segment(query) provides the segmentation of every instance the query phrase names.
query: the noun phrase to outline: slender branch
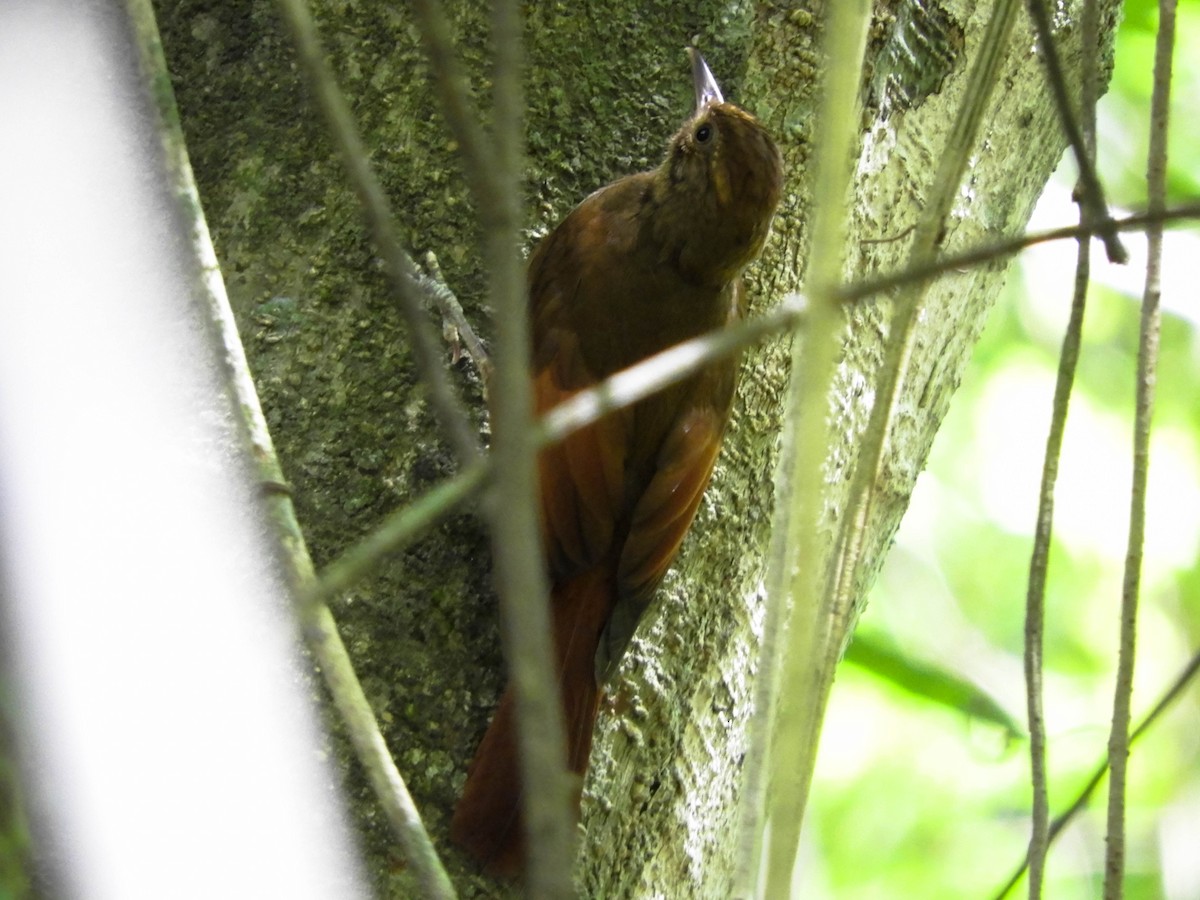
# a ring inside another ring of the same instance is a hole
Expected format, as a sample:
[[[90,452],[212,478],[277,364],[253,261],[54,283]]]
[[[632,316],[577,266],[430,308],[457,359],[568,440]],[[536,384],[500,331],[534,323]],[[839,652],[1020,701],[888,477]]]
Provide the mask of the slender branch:
[[[454,333],[452,341],[456,345],[460,339],[464,349],[473,362],[481,378],[486,402],[488,391],[488,384],[491,374],[491,365],[486,348],[468,320],[458,299],[446,283],[435,254],[430,250],[425,257],[425,264],[430,276],[421,278],[421,285],[434,299],[445,322]]]
[[[415,361],[429,389],[432,405],[460,462],[466,464],[480,455],[479,443],[463,406],[452,385],[442,359],[442,348],[423,301],[421,274],[398,238],[389,204],[373,169],[344,96],[339,88],[320,44],[312,17],[305,0],[278,0],[281,11],[290,26],[304,74],[361,203],[372,235],[387,270],[391,286],[410,332]]]
[[[730,328],[715,330],[675,346],[622,371],[587,390],[580,391],[547,412],[537,424],[539,445],[554,442],[615,410],[631,404],[685,378],[716,361],[738,353],[762,341],[806,326],[809,319],[807,298],[800,294],[789,294],[771,311]],[[1061,240],[1077,240],[1097,235],[1103,226],[1082,224],[1032,233],[984,245],[888,275],[852,283],[833,291],[838,302],[849,304],[902,287],[927,282],[942,274],[1012,256],[1030,247]],[[1142,212],[1112,221],[1118,231],[1138,231],[1153,223],[1174,224],[1200,218],[1200,201],[1155,212]]]
[[[1108,755],[1111,774],[1108,805],[1104,900],[1119,900],[1123,895],[1126,770],[1129,748],[1129,726],[1145,521],[1146,490],[1148,477],[1150,432],[1154,401],[1160,326],[1161,275],[1163,232],[1159,224],[1147,229],[1147,267],[1141,314],[1137,375],[1129,533],[1122,592],[1119,652]],[[1166,167],[1171,75],[1175,28],[1175,0],[1160,0],[1151,107],[1147,179],[1149,209],[1163,209],[1166,197]]]
[[[802,294],[790,294],[770,312],[730,328],[710,332],[648,358],[555,406],[533,425],[538,447],[553,443],[615,411],[682,380],[718,360],[731,356],[768,338],[805,327],[808,303]],[[492,468],[489,456],[478,471],[473,464],[414,503],[418,507],[428,503],[428,508],[396,512],[380,526],[392,535],[377,541],[370,535],[364,539],[372,548],[351,548],[341,559],[353,565],[334,574],[341,582],[334,588],[318,588],[319,597],[327,599],[348,589],[386,555],[402,547],[486,484]],[[897,287],[929,280],[939,274],[1015,254],[1025,248],[1051,241],[1083,238],[1099,233],[1096,226],[1078,225],[1022,236],[943,258],[934,263],[838,289],[835,295],[842,303],[850,303]],[[1190,204],[1153,214],[1141,213],[1113,221],[1120,231],[1143,230],[1150,222],[1173,223],[1200,218],[1200,204]],[[265,478],[263,483],[284,483]]]
[[[1156,722],[1200,672],[1200,650],[1197,650],[1162,696],[1129,737],[1130,746],[1142,737]],[[1049,827],[1048,844],[1052,844],[1078,814],[1086,808],[1092,795],[1110,769],[1106,758],[1097,765],[1092,775],[1070,806],[1056,817]],[[1028,854],[1001,889],[995,894],[995,900],[1003,900],[1016,886],[1028,868],[1029,859]]]
[[[719,360],[735,355],[766,338],[792,330],[807,320],[807,300],[801,295],[792,293],[770,312],[732,327],[712,331],[674,346],[613,375],[591,388],[577,393],[548,411],[538,424],[538,438],[541,443],[554,442],[618,409],[628,406],[693,374]]]
[[[374,713],[362,687],[328,606],[321,602],[300,605],[301,630],[307,645],[314,656],[358,757],[368,775],[373,791],[421,886],[423,895],[432,898],[454,898],[456,894],[428,835],[416,806],[390,753]],[[277,524],[292,531],[291,577],[302,579],[297,583],[301,588],[313,579],[311,562],[306,552],[300,557],[294,550],[303,549],[289,498],[279,498],[272,502],[282,508],[274,510]]]
[[[929,281],[938,275],[1010,256],[1030,247],[1050,242],[1099,235],[1110,226],[1118,231],[1140,231],[1153,224],[1170,224],[1200,218],[1200,201],[1192,201],[1165,209],[1136,213],[1107,223],[1074,225],[1003,239],[938,259],[913,262],[898,272],[855,282],[844,287],[836,294],[842,302],[851,302],[898,288]]]
[[[302,635],[312,653],[381,808],[428,898],[452,898],[456,895],[404,781],[389,752],[381,730],[355,672],[330,611],[324,603],[302,600],[307,587],[315,583],[314,569],[289,495],[275,491],[268,493],[265,505],[282,549],[287,578],[296,597]],[[284,479],[257,396],[205,227],[204,237],[211,260],[209,291],[220,290],[211,297],[223,337],[223,359],[228,370],[226,376],[244,420],[240,423],[255,454],[260,482],[281,483]]]
[[[450,898],[456,896],[403,780],[387,750],[384,739],[352,667],[328,608],[320,603],[298,601],[305,588],[314,582],[313,566],[287,492],[270,491],[264,506],[281,548],[286,575],[295,596],[303,636],[316,659],[359,758],[367,772],[381,806],[427,897]],[[267,484],[283,484],[284,478],[248,367],[199,198],[170,88],[153,92],[159,102],[169,167],[186,201],[178,207],[196,213],[192,223],[194,251],[201,264],[202,292],[211,331],[218,346],[221,375],[237,409],[239,430],[252,455],[260,482]],[[143,59],[157,85],[170,85],[152,12],[145,0],[129,0]]]
[[[1030,900],[1038,900],[1042,896],[1046,858],[1049,844],[1049,795],[1047,773],[1047,740],[1043,700],[1045,589],[1053,525],[1054,495],[1068,408],[1078,361],[1090,274],[1090,238],[1078,240],[1076,271],[1071,310],[1060,353],[1049,433],[1047,437],[1027,592],[1024,661],[1026,682],[1032,798],[1031,831],[1028,855]],[[1081,120],[1084,157],[1089,165],[1094,165],[1095,145],[1095,110],[1099,74],[1097,70],[1099,31],[1097,0],[1084,0],[1081,18],[1082,63]],[[1079,192],[1080,220],[1082,225],[1090,221]]]
[[[1034,900],[1041,897],[1046,850],[1048,846],[1049,807],[1046,768],[1046,731],[1043,710],[1043,633],[1046,579],[1053,524],[1055,488],[1068,408],[1079,355],[1087,292],[1090,278],[1090,242],[1082,238],[1079,242],[1072,307],[1060,354],[1049,433],[1047,437],[1027,590],[1024,658],[1033,798],[1029,861],[1030,870],[1029,897]]]
[[[504,646],[516,702],[527,862],[524,881],[529,897],[571,899],[575,894],[571,877],[576,834],[571,815],[571,783],[565,768],[566,752],[563,712],[554,668],[547,577],[541,550],[532,391],[529,363],[531,353],[524,265],[520,254],[522,142],[522,24],[518,0],[496,0],[492,20],[494,128],[491,163],[477,189],[490,301],[495,317],[496,350],[495,389],[492,395],[493,457],[496,476],[488,500],[496,581],[500,595]]]
[[[1082,190],[1082,203],[1088,221],[1102,224],[1101,235],[1105,244],[1109,261],[1123,263],[1128,262],[1128,254],[1118,238],[1116,230],[1108,226],[1112,218],[1109,212],[1103,188],[1088,150],[1084,135],[1074,115],[1058,51],[1052,35],[1050,16],[1046,0],[1028,0],[1027,6],[1038,36],[1038,42],[1060,123],[1071,147],[1079,170],[1079,177]]]
[[[792,295],[771,312],[732,329],[716,330],[664,351],[614,375],[594,387],[578,393],[546,413],[532,425],[533,440],[538,448],[554,443],[607,415],[684,379],[717,360],[734,355],[752,343],[795,327],[804,318],[805,302],[801,295]],[[387,517],[382,523],[328,566],[306,596],[312,602],[327,601],[351,589],[360,579],[370,574],[383,558],[407,545],[484,487],[494,472],[493,456],[486,456]]]

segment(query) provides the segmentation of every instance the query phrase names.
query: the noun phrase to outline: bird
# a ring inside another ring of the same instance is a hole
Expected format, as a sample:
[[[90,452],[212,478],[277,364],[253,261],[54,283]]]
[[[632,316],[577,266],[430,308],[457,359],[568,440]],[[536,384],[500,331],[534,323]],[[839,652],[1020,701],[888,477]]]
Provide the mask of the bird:
[[[764,126],[748,112],[726,101],[702,54],[689,47],[695,102],[693,112],[669,142],[665,158],[657,168],[623,177],[589,195],[537,244],[527,266],[535,408],[539,414],[621,370],[685,340],[728,326],[744,315],[743,270],[760,255],[782,194],[783,168],[779,150]],[[613,412],[540,451],[537,466],[543,552],[551,586],[552,627],[568,750],[567,764],[581,790],[605,680],[611,674],[685,538],[710,479],[730,416],[739,360],[725,359],[628,407]],[[450,837],[495,877],[517,877],[524,868],[524,849],[514,693],[510,682],[478,747],[451,822]]]

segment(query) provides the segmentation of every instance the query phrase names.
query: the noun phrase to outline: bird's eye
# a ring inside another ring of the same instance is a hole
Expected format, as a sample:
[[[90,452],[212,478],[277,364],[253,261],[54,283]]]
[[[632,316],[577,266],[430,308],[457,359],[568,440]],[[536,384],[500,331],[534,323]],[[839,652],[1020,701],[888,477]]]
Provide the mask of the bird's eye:
[[[712,126],[708,123],[704,123],[697,128],[694,135],[695,139],[698,143],[706,143],[711,139],[713,132]]]

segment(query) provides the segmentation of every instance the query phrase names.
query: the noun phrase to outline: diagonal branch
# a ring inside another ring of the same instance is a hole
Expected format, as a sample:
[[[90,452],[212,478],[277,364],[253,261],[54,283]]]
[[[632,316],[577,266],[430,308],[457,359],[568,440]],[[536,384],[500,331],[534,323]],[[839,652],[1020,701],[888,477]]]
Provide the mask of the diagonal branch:
[[[783,446],[775,476],[776,496],[766,574],[767,606],[756,690],[752,741],[759,746],[750,756],[742,805],[739,870],[750,877],[737,890],[781,897],[789,895],[833,668],[822,665],[832,633],[825,592],[824,539],[820,523],[826,501],[825,460],[828,450],[830,396],[845,319],[835,291],[844,275],[848,210],[845,201],[852,178],[857,115],[858,94],[870,20],[870,5],[862,1],[830,4],[823,37],[824,68],[817,121],[821,122],[815,156],[814,212],[807,278],[810,295],[809,328],[803,340],[794,340],[784,422]],[[764,870],[754,878],[760,858]]]
[[[951,255],[915,262],[894,273],[857,281],[840,289],[836,295],[844,302],[851,302],[894,289],[930,281],[937,275],[1007,257],[1033,246],[1054,241],[1101,235],[1103,231],[1111,226],[1118,231],[1139,231],[1156,222],[1165,225],[1200,218],[1200,201],[1194,200],[1164,209],[1139,212],[1107,223],[1067,226],[1003,239]]]
[[[400,508],[324,568],[319,578],[306,588],[302,599],[309,603],[325,603],[350,590],[358,581],[374,572],[383,558],[400,550],[429,530],[436,523],[474,495],[483,485],[491,470],[490,458],[484,457],[438,485],[424,495]]]
[[[619,372],[587,390],[580,391],[547,412],[534,426],[539,447],[552,443],[618,409],[634,403],[701,370],[713,362],[736,354],[766,339],[805,327],[808,319],[806,298],[792,293],[771,311],[730,328],[714,331],[678,345]],[[329,566],[316,591],[323,601],[349,589],[372,570],[383,557],[398,550],[476,493],[490,478],[491,458],[486,456],[387,518],[378,528]],[[1015,237],[942,258],[931,263],[836,289],[837,300],[848,304],[898,287],[931,280],[940,274],[1016,254],[1023,249],[1050,241],[1079,239],[1097,235],[1100,227],[1081,224]],[[1112,222],[1119,231],[1143,230],[1149,222],[1168,224],[1200,218],[1200,202],[1173,207],[1160,213],[1138,213]]]

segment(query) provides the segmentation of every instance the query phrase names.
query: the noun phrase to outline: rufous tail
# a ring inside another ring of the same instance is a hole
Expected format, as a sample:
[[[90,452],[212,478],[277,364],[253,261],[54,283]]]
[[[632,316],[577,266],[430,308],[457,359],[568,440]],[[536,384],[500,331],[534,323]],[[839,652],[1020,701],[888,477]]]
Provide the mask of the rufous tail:
[[[450,838],[481,863],[486,871],[497,877],[514,877],[524,868],[524,829],[521,811],[521,782],[519,769],[515,696],[510,682],[478,748],[451,823]],[[611,574],[598,567],[555,587],[552,598],[556,652],[567,737],[568,767],[581,778],[586,771],[600,695],[595,676],[595,654],[602,629],[610,613],[614,597]],[[578,814],[578,796],[573,809]]]

